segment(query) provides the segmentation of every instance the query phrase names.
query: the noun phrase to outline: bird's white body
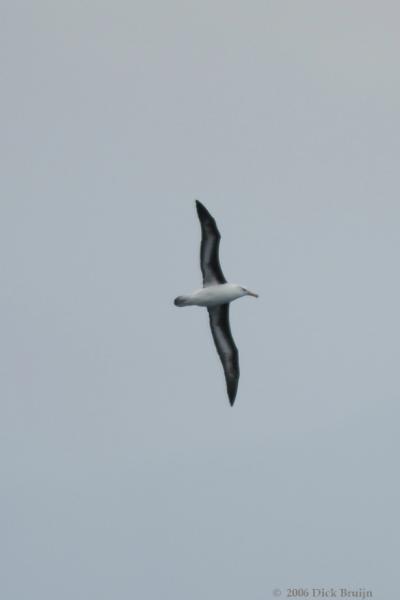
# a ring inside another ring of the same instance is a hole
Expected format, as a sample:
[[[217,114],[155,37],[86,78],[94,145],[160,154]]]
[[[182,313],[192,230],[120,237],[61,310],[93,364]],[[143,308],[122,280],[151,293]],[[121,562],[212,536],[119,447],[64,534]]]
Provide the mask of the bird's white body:
[[[179,306],[188,306],[193,305],[197,306],[210,307],[228,303],[241,297],[247,295],[253,295],[253,294],[239,285],[230,283],[222,283],[224,284],[209,285],[195,291],[188,295],[179,296]]]
[[[196,290],[188,296],[188,305],[206,306],[204,307],[214,306],[230,302],[242,296],[246,295],[246,293],[241,286],[235,284],[225,283],[224,284],[212,285]]]

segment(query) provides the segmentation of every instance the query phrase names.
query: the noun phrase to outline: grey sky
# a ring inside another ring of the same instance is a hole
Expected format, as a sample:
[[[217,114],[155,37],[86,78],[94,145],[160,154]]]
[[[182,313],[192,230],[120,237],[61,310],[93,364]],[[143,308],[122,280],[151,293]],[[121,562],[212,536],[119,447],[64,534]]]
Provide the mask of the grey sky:
[[[1,516],[0,597],[9,600],[217,600],[270,599],[274,588],[331,586],[373,589],[375,600],[386,600],[398,594],[399,508],[398,464],[400,299],[399,108],[399,4],[387,1],[163,2],[102,1],[34,2],[3,1],[1,8],[1,166],[0,235],[1,267],[0,416]],[[231,326],[240,352],[241,378],[235,407],[230,409],[204,309],[175,309],[172,298],[196,288],[201,282],[198,260],[200,232],[193,201],[197,196],[216,218],[222,234],[221,259],[226,277],[261,294],[258,301],[246,297],[232,305]]]

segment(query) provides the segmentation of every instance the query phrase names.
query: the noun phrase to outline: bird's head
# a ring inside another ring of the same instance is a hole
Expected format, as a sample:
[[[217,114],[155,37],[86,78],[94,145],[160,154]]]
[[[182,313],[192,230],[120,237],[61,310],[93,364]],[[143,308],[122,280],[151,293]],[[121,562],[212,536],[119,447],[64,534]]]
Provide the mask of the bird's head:
[[[248,295],[253,297],[258,298],[258,294],[255,293],[243,287],[241,287],[242,295]]]

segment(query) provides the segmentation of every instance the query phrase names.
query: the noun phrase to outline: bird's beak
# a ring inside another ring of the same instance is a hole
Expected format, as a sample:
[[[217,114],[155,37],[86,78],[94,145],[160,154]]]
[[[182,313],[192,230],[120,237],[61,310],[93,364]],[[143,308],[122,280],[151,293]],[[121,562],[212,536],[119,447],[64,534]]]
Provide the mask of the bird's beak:
[[[249,291],[248,290],[247,294],[256,298],[260,297],[259,296],[259,295],[253,292]]]

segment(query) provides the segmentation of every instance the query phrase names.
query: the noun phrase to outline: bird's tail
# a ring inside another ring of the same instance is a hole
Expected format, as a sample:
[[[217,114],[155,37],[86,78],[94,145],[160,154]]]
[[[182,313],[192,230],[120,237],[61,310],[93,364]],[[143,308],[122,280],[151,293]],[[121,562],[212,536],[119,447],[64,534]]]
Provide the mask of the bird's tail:
[[[175,298],[174,302],[175,306],[181,307],[189,305],[189,298],[186,296],[182,295]]]

